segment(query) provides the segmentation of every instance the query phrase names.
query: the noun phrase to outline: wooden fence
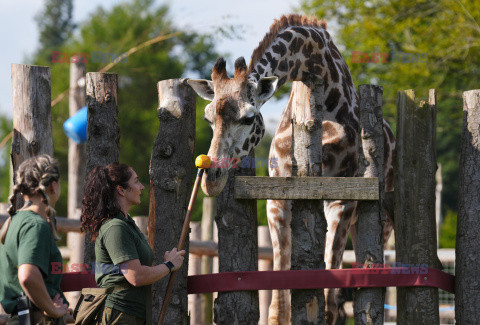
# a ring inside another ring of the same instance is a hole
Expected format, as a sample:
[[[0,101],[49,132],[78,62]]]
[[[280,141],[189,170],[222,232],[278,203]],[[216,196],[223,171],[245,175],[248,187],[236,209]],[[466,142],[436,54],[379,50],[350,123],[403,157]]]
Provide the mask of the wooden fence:
[[[287,189],[295,182],[302,195],[286,190],[281,198],[294,200],[294,210],[315,222],[308,224],[309,231],[293,220],[292,267],[300,269],[323,268],[323,254],[313,260],[305,254],[304,248],[322,251],[317,239],[310,242],[306,233],[316,233],[321,239],[326,235],[320,200],[325,198],[354,199],[364,193],[372,201],[360,208],[358,229],[365,229],[374,224],[382,225],[384,200],[378,144],[383,141],[379,126],[382,122],[381,109],[381,86],[360,86],[360,107],[363,135],[374,142],[364,141],[365,161],[377,168],[366,170],[364,174],[373,176],[376,186],[371,190],[365,190],[373,180],[365,178],[348,178],[348,184],[358,183],[352,197],[343,190],[337,195],[332,194],[332,186],[320,192],[320,184],[330,180],[321,178],[321,116],[324,99],[318,81],[307,84],[295,83],[297,94],[304,94],[304,98],[298,98],[298,109],[310,108],[310,112],[294,122],[295,138],[295,178],[280,180]],[[430,91],[429,102],[416,103],[413,91],[403,91],[398,95],[397,150],[395,184],[396,259],[408,264],[427,263],[430,268],[441,268],[437,253],[435,213],[434,208],[436,162],[435,158],[436,100],[434,91]],[[148,223],[149,242],[156,252],[155,263],[161,263],[160,253],[175,246],[179,236],[192,183],[195,134],[195,95],[184,80],[167,80],[158,83],[159,99],[158,117],[160,121],[159,133],[154,143],[150,170],[151,180],[150,213]],[[478,320],[480,311],[470,309],[470,305],[480,299],[473,288],[480,275],[477,264],[467,262],[477,260],[480,253],[478,239],[479,212],[477,196],[480,190],[479,157],[478,125],[480,101],[479,91],[465,92],[460,186],[462,203],[459,208],[459,235],[457,243],[457,255],[460,259],[457,268],[457,321]],[[190,242],[185,246],[192,254],[196,249],[211,256],[218,250],[220,272],[257,270],[262,249],[258,249],[255,200],[266,195],[247,188],[231,196],[244,181],[271,184],[279,179],[238,178],[243,175],[252,175],[252,170],[231,171],[226,188],[218,198],[215,219],[218,226],[218,248],[211,242]],[[48,67],[13,66],[12,67],[14,94],[14,122],[15,126],[12,152],[36,154],[50,151],[41,147],[51,139],[50,104],[50,80]],[[119,145],[117,90],[117,78],[115,74],[87,73],[86,80],[88,115],[87,172],[95,165],[104,165],[118,160]],[[438,289],[416,287],[398,289],[398,320],[403,323],[438,323]],[[250,324],[259,320],[258,293],[251,291],[220,292],[214,306],[216,323],[231,324],[233,319]],[[373,319],[375,324],[383,322],[383,290],[360,289],[355,296],[356,305],[356,323],[363,324],[365,318]],[[292,303],[292,321],[301,322],[312,316],[312,309],[300,301],[316,301],[314,323],[323,323],[323,289],[293,290]],[[166,323],[186,323],[188,316],[186,282],[188,268],[184,267],[178,274]],[[371,226],[372,235],[366,236],[364,245],[370,250],[356,253],[361,264],[368,260],[383,264],[383,249],[380,241],[369,243],[368,238],[382,236]],[[166,281],[160,281],[153,286],[154,300],[154,320],[158,317]],[[74,231],[78,226],[78,220],[59,219],[59,229]],[[90,262],[94,258],[91,245],[86,237],[84,262]],[[14,167],[29,155],[24,155],[14,159]],[[28,91],[19,92],[25,80]],[[308,182],[316,182],[317,186],[307,187]],[[371,303],[375,304],[375,315],[371,311]],[[340,186],[342,181],[337,179],[333,184]],[[30,130],[20,129],[24,125],[29,125]],[[243,195],[251,200],[238,200]],[[29,118],[41,114],[38,120]],[[24,138],[27,148],[22,149]],[[34,100],[42,100],[39,106]],[[271,193],[268,198],[277,197]]]

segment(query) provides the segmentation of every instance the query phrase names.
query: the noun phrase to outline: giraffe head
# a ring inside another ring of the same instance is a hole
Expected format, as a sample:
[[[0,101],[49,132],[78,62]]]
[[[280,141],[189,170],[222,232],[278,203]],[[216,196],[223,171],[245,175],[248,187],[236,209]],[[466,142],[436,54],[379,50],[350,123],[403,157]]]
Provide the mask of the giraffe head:
[[[208,155],[215,163],[211,168],[206,170],[206,174],[202,180],[202,188],[205,194],[211,196],[218,195],[227,183],[228,172],[235,160],[248,155],[253,148],[259,143],[265,133],[263,119],[260,113],[260,107],[275,93],[278,80],[277,76],[263,78],[256,82],[248,78],[247,66],[243,57],[236,60],[234,77],[230,79],[227,75],[225,59],[221,58],[217,59],[212,71],[212,81],[206,80],[188,80],[189,85],[195,90],[200,97],[212,101],[205,108],[205,119],[210,125],[213,131],[213,136]]]

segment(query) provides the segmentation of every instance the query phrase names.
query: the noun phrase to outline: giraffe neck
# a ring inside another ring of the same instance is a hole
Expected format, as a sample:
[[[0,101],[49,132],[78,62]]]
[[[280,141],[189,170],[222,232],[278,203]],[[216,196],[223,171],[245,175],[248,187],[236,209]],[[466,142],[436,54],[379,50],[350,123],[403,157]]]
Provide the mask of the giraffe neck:
[[[251,62],[249,80],[257,82],[264,77],[275,76],[279,78],[277,89],[287,81],[301,81],[316,78],[324,79],[325,103],[328,115],[336,116],[343,109],[343,114],[351,112],[355,120],[359,120],[356,107],[358,103],[356,90],[347,65],[325,29],[311,26],[289,26],[279,32],[257,60]]]

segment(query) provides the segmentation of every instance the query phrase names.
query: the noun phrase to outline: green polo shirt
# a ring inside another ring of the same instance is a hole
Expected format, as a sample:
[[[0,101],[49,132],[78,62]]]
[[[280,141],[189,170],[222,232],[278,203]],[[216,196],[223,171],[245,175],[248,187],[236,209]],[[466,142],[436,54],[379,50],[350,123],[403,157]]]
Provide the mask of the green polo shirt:
[[[124,271],[119,268],[120,264],[129,260],[139,259],[142,265],[152,266],[153,260],[153,253],[145,237],[131,217],[120,214],[117,218],[113,218],[104,222],[100,228],[98,237],[96,238],[95,245],[96,262],[95,267],[95,275],[96,281],[99,287],[106,288],[115,285],[128,283],[123,273]],[[106,307],[112,308],[133,316],[146,319],[146,290],[151,286],[133,287],[109,295],[106,301]]]
[[[31,264],[37,266],[41,272],[49,295],[53,298],[59,292],[66,303],[65,298],[60,290],[62,257],[51,232],[48,224],[41,216],[34,212],[29,210],[23,210],[16,213],[12,218],[6,237],[4,245],[0,244],[0,302],[7,313],[12,313],[16,305],[16,298],[20,296],[22,291],[18,278],[18,266],[25,264]]]

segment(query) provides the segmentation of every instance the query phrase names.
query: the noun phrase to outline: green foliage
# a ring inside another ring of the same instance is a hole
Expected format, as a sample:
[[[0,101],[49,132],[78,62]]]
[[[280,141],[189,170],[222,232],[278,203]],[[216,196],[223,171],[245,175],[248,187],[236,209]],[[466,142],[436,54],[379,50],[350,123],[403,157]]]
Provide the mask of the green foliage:
[[[266,132],[263,138],[255,149],[255,155],[256,159],[260,159],[260,163],[256,163],[256,176],[268,176],[268,162],[270,146],[272,140],[272,136],[270,133]],[[268,225],[268,222],[266,212],[266,200],[257,200],[257,215],[258,225]]]
[[[11,138],[4,146],[0,151],[0,198],[1,202],[8,202],[9,195],[10,177],[10,158]],[[4,116],[0,116],[0,139],[4,139],[7,135],[11,133],[13,128],[12,120]]]
[[[43,58],[48,59],[50,55],[50,49],[58,47],[64,44],[66,40],[70,38],[76,26],[73,22],[72,17],[73,5],[71,0],[47,0],[45,6],[44,10],[43,10],[35,16],[40,32],[40,42],[41,46],[37,55]]]
[[[173,78],[180,78],[188,70],[204,78],[212,69],[206,62],[214,62],[217,56],[212,37],[191,32],[179,31],[172,22],[166,6],[154,7],[154,0],[135,0],[126,2],[121,2],[109,9],[98,7],[79,27],[78,33],[62,43],[42,42],[41,52],[50,56],[37,55],[33,64],[51,66],[52,94],[53,99],[69,88],[69,63],[52,63],[51,51],[58,51],[71,55],[75,53],[88,53],[87,71],[99,71],[111,61],[110,53],[115,57],[157,36],[180,32],[178,36],[170,38],[143,48],[118,63],[108,71],[119,75],[118,92],[119,120],[121,137],[120,142],[120,161],[129,164],[137,173],[141,182],[146,186],[141,205],[132,208],[131,215],[147,215],[149,196],[149,165],[153,143],[159,126],[157,114],[158,96],[156,85],[158,81]],[[59,215],[66,216],[67,206],[67,184],[66,179],[68,163],[68,140],[63,132],[62,125],[69,116],[67,100],[63,100],[52,109],[52,122],[55,153],[55,157],[59,160],[64,181],[62,183],[62,195],[56,207]],[[197,151],[208,149],[209,134],[202,122],[196,121],[200,132],[196,142]],[[48,26],[57,26],[57,21],[43,20],[39,14],[39,27],[45,29],[45,39],[54,38],[56,29]],[[51,6],[61,0],[49,0],[46,10],[50,10]],[[62,5],[66,8],[70,0],[63,0]],[[204,107],[200,102],[197,106],[199,111]],[[203,112],[199,113],[197,119],[203,117]]]
[[[448,210],[447,211],[443,221],[440,232],[440,240],[439,244],[440,248],[455,248],[456,238],[457,215],[456,211]]]
[[[428,97],[428,90],[433,88],[437,90],[437,152],[438,162],[442,164],[444,185],[443,200],[447,208],[457,210],[458,162],[462,117],[462,92],[478,88],[478,78],[480,62],[479,32],[480,27],[477,22],[480,15],[480,8],[475,0],[457,1],[442,0],[436,1],[380,0],[362,1],[340,0],[335,2],[320,0],[302,0],[302,10],[329,21],[329,29],[334,31],[336,42],[339,46],[351,71],[356,84],[372,83],[384,86],[384,115],[395,129],[396,101],[397,90],[414,89],[418,98],[424,99]],[[352,63],[352,51],[359,51],[363,53],[389,53],[387,63]],[[425,62],[408,63],[404,62],[392,62],[394,51],[412,54],[427,54],[429,59]]]

